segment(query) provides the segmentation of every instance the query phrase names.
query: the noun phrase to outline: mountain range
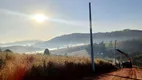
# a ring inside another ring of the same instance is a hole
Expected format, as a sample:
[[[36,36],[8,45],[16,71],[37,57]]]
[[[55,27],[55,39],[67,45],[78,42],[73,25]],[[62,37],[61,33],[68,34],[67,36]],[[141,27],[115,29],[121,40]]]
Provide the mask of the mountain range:
[[[90,40],[90,34],[88,33],[71,33],[73,34],[69,34],[56,37],[48,41],[40,42],[35,44],[34,46],[38,47],[42,47],[55,48],[64,47],[80,44],[88,44]],[[98,43],[103,41],[106,42],[113,41],[115,40],[122,41],[135,39],[139,39],[142,38],[142,30],[134,30],[127,29],[119,31],[108,32],[100,33],[102,32],[97,33],[93,33],[93,39],[94,43]]]
[[[71,33],[73,34],[69,34],[58,36],[52,39],[47,41],[35,40],[31,40],[21,41],[10,43],[6,43],[0,44],[0,47],[4,47],[4,49],[9,48],[14,50],[18,50],[18,52],[22,51],[23,52],[35,51],[40,50],[44,50],[46,48],[50,48],[48,49],[55,48],[61,48],[70,46],[74,46],[80,44],[89,44],[90,38],[90,34],[88,33]],[[98,43],[103,41],[106,42],[113,41],[115,40],[122,41],[136,39],[142,39],[142,30],[136,30],[124,29],[126,30],[115,31],[109,32],[105,32],[93,33],[93,39],[94,43]]]

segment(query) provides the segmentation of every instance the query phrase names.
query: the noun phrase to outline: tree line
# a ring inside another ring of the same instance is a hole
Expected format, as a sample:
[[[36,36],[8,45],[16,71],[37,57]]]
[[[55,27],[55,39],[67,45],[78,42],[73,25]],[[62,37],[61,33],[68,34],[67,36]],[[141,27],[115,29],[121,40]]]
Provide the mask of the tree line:
[[[141,50],[142,44],[142,39],[133,39],[133,40],[119,41],[116,43],[116,48],[117,48],[125,52],[126,53],[130,54],[135,53],[140,53],[141,52],[142,54],[142,48]],[[94,55],[96,56],[100,56],[104,57],[108,56],[109,57],[113,57],[114,51],[115,50],[114,46],[114,44],[115,46],[114,41],[109,41],[111,42],[106,43],[102,41],[103,42],[98,43],[94,43],[93,45],[94,49]],[[89,44],[86,48],[86,49],[90,55],[90,46]],[[116,56],[117,56],[121,55],[117,52],[116,51]]]

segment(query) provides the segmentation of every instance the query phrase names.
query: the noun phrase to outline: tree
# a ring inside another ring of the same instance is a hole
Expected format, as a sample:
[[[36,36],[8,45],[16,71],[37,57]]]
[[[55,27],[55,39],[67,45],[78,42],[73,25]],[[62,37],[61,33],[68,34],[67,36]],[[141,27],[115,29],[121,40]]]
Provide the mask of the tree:
[[[114,48],[113,47],[113,43],[114,42],[110,41],[108,47],[110,49]]]
[[[7,49],[3,52],[14,52],[9,49]]]
[[[45,55],[50,55],[50,53],[49,49],[45,49],[44,52]]]
[[[94,53],[98,53],[99,49],[99,45],[96,43],[94,43],[93,46],[94,50],[93,48],[94,52]]]
[[[105,53],[106,50],[105,43],[102,41],[103,42],[99,43],[99,53]]]

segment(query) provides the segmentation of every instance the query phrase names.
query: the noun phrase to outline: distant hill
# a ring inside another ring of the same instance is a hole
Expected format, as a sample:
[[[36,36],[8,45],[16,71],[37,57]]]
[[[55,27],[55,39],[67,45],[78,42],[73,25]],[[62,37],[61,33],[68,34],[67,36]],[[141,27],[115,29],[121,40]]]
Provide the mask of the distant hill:
[[[2,51],[7,50],[5,49],[9,49],[13,51],[13,52],[22,53],[30,52],[34,52],[39,51],[44,49],[34,47],[24,46],[10,46],[8,47],[1,47]]]
[[[0,47],[3,49],[8,49],[6,48],[13,50],[15,52],[31,52],[35,51],[44,50],[46,48],[50,49],[51,51],[51,48],[56,48],[58,49],[72,47],[78,45],[83,46],[81,45],[86,45],[88,44],[90,40],[90,36],[89,33],[71,33],[73,34],[69,34],[56,37],[48,41],[32,40],[19,41],[11,43],[6,43],[2,44],[1,42]],[[93,33],[93,37],[94,43],[99,43],[103,41],[106,42],[115,41],[113,40],[123,41],[137,39],[142,39],[142,30],[135,30],[125,29],[125,30],[109,32],[105,32]],[[77,49],[73,48],[73,50],[69,51],[65,51],[68,52],[69,52],[81,50],[83,49],[79,47]]]
[[[41,42],[43,41],[37,40],[27,40],[23,41],[19,41],[8,43],[0,43],[0,47],[4,47],[13,46],[31,46],[37,43]]]
[[[72,33],[74,34],[69,34],[56,37],[48,41],[43,42],[39,42],[34,45],[34,46],[38,47],[42,47],[55,48],[66,47],[71,45],[82,44],[88,44],[90,39],[88,38],[90,38],[89,33]],[[124,29],[126,30],[117,31],[109,32],[105,32],[93,33],[93,39],[95,43],[98,43],[102,41],[107,42],[115,40],[122,41],[136,39],[142,38],[142,30],[136,30]]]

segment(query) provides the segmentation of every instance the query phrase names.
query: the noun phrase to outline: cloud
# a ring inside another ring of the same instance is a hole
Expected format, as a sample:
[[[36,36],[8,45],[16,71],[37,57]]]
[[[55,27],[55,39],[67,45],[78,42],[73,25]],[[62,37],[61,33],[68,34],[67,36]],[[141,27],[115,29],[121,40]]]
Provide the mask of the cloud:
[[[0,13],[4,13],[4,14],[16,16],[23,17],[30,17],[30,16],[24,13],[22,13],[10,10],[6,9],[0,9]]]

